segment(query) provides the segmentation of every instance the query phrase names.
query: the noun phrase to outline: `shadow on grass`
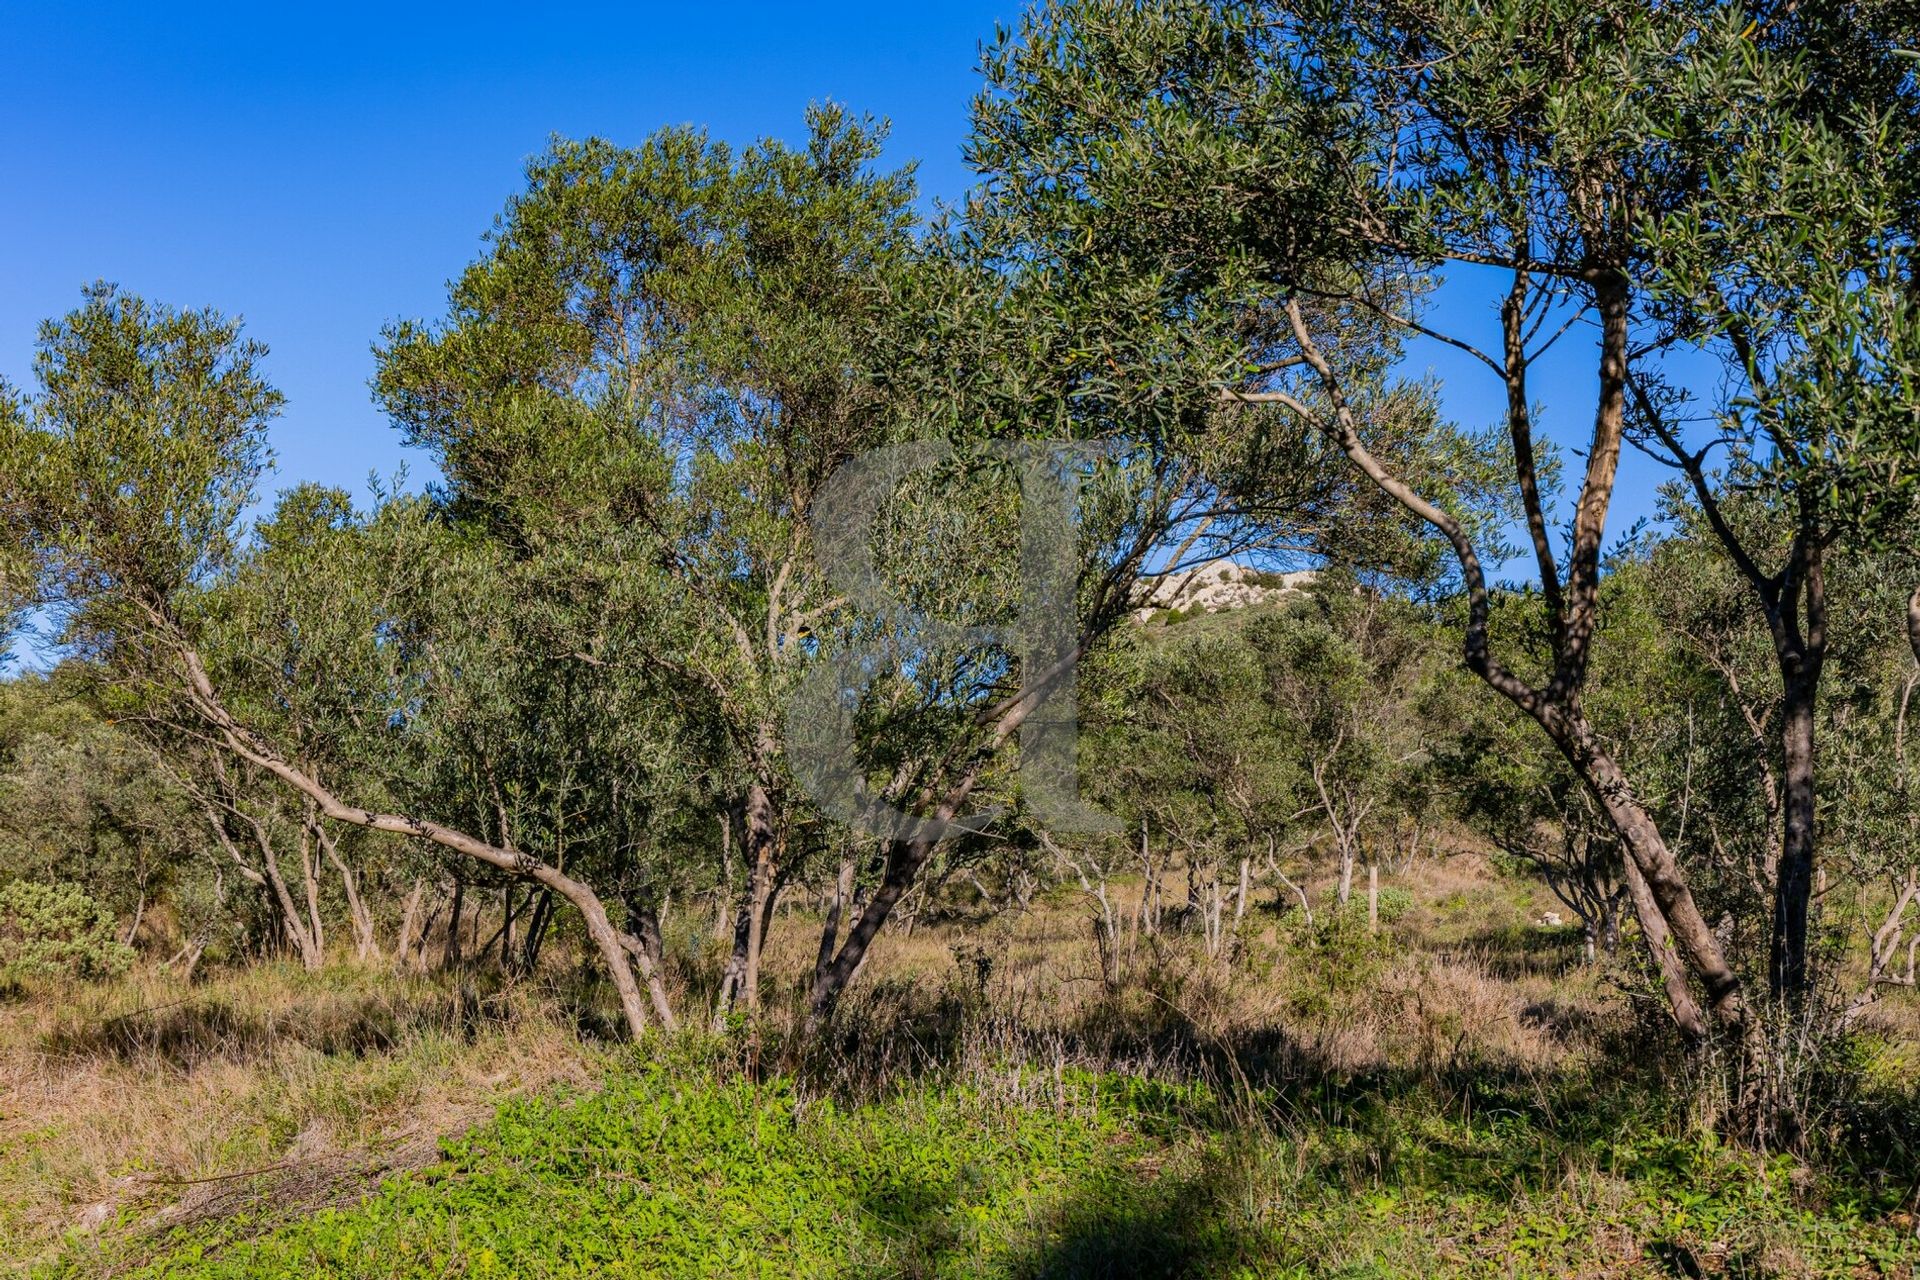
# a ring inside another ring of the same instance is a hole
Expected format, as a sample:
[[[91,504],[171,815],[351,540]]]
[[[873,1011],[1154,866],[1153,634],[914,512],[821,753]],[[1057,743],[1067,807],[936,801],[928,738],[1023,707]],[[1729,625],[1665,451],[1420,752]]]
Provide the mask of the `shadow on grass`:
[[[1300,1259],[1285,1257],[1273,1236],[1255,1229],[1233,1203],[1241,1186],[1230,1169],[1214,1166],[1196,1175],[1163,1177],[1127,1196],[1098,1191],[1074,1198],[1054,1212],[1042,1243],[1015,1257],[1000,1272],[1011,1280],[1103,1280],[1129,1277],[1200,1278],[1253,1274],[1274,1274],[1279,1269],[1299,1266]]]
[[[855,1275],[920,1280],[962,1276],[996,1280],[1167,1280],[1244,1275],[1255,1265],[1263,1276],[1288,1263],[1276,1253],[1276,1240],[1246,1224],[1235,1204],[1242,1185],[1228,1164],[1210,1160],[1197,1171],[1146,1177],[1118,1163],[1091,1172],[1073,1192],[1042,1210],[1023,1232],[1031,1241],[1009,1253],[981,1258],[963,1219],[951,1211],[957,1199],[953,1186],[892,1187],[868,1200],[869,1211],[882,1228],[885,1255],[853,1269]]]
[[[1584,962],[1584,938],[1579,928],[1568,926],[1552,927],[1525,925],[1484,929],[1470,934],[1452,949],[1472,954],[1494,977],[1512,980],[1534,977],[1561,978]]]
[[[1424,1062],[1355,1070],[1330,1059],[1326,1046],[1278,1024],[1211,1033],[1165,1001],[1096,1009],[1072,1027],[1035,1030],[1016,1019],[987,1016],[960,992],[883,986],[874,988],[868,1007],[846,1011],[816,1037],[768,1054],[767,1065],[852,1102],[884,1097],[906,1080],[939,1081],[1013,1061],[1204,1084],[1211,1102],[1180,1120],[1189,1127],[1221,1133],[1252,1126],[1275,1130],[1376,1125],[1384,1130],[1403,1119],[1407,1100],[1462,1124],[1506,1116],[1579,1146],[1616,1131],[1627,1121],[1673,1120],[1679,1115],[1672,1084],[1681,1069],[1677,1042],[1629,1025],[1606,1037],[1578,1022],[1593,1015],[1573,1006],[1541,1001],[1520,1014],[1596,1045],[1601,1060],[1548,1067],[1460,1052]]]
[[[1357,1197],[1386,1184],[1504,1201],[1519,1193],[1555,1195],[1571,1169],[1587,1166],[1616,1146],[1631,1153],[1643,1139],[1653,1151],[1688,1123],[1677,1079],[1679,1047],[1628,1024],[1615,1040],[1582,1036],[1603,1051],[1597,1060],[1568,1059],[1551,1067],[1460,1052],[1425,1062],[1352,1070],[1330,1062],[1324,1047],[1277,1025],[1212,1034],[1166,1004],[1151,1018],[1136,1008],[1097,1013],[1071,1028],[1035,1032],[1012,1020],[985,1018],[961,993],[903,990],[882,993],[887,1008],[837,1023],[778,1068],[842,1096],[873,1101],[903,1081],[989,1076],[1009,1063],[1060,1067],[1205,1086],[1169,1094],[1157,1119],[1166,1132],[1217,1142],[1255,1133],[1291,1146],[1298,1183]],[[1236,1198],[1218,1169],[1147,1195],[1095,1197],[1065,1211],[1050,1255],[1011,1275],[1204,1274],[1239,1255],[1243,1235],[1223,1224],[1248,1218],[1208,1209]],[[924,1238],[940,1211],[935,1203],[899,1226]],[[1578,1016],[1579,1010],[1541,1007],[1522,1014],[1550,1022]]]
[[[449,988],[399,994],[382,992],[320,993],[283,1008],[252,1009],[220,996],[199,997],[104,1018],[63,1023],[42,1037],[42,1050],[55,1058],[155,1063],[184,1071],[210,1061],[253,1061],[285,1046],[296,1046],[323,1054],[357,1057],[392,1051],[399,1043],[434,1032],[470,1039],[483,1024],[508,1022],[512,1015],[505,1002],[464,982]]]

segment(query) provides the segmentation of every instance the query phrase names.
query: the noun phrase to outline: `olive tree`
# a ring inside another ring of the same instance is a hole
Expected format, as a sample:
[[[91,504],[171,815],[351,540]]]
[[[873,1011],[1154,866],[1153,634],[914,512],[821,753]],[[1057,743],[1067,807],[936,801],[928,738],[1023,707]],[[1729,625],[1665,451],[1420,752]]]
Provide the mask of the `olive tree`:
[[[27,519],[8,530],[10,543],[33,555],[39,596],[63,618],[69,644],[114,672],[123,696],[151,709],[152,717],[290,789],[322,819],[426,840],[476,863],[548,887],[578,911],[615,984],[627,1024],[637,1034],[649,1021],[634,966],[644,949],[629,945],[591,885],[525,850],[422,815],[387,811],[355,795],[377,791],[378,780],[320,773],[298,752],[236,713],[216,677],[223,673],[203,645],[217,635],[205,608],[244,560],[243,517],[267,462],[265,430],[282,401],[258,369],[265,349],[216,312],[177,312],[98,285],[71,316],[43,325],[35,367],[38,391],[0,437],[0,471],[19,478]],[[369,618],[365,630],[377,640],[381,619]],[[407,696],[401,687],[382,691],[388,700]]]
[[[1842,22],[1812,30],[1787,6],[1588,4],[1530,0],[1467,8],[1422,2],[1132,5],[1092,0],[1043,6],[992,51],[980,132],[997,181],[1039,205],[1087,245],[1193,309],[1225,304],[1244,322],[1246,367],[1219,387],[1237,403],[1265,405],[1334,441],[1361,475],[1449,543],[1466,593],[1465,664],[1544,732],[1618,832],[1642,932],[1661,971],[1676,1025],[1696,1044],[1718,1026],[1756,1067],[1767,1051],[1741,969],[1708,922],[1668,832],[1586,710],[1601,616],[1607,526],[1623,446],[1662,435],[1648,411],[1663,353],[1710,336],[1737,352],[1741,294],[1700,311],[1701,280],[1754,280],[1783,263],[1795,318],[1768,332],[1777,345],[1741,358],[1772,387],[1726,421],[1756,427],[1765,451],[1751,454],[1789,507],[1830,486],[1829,460],[1860,494],[1880,463],[1807,392],[1824,385],[1837,403],[1880,375],[1874,330],[1855,322],[1864,296],[1901,297],[1909,261],[1899,183],[1911,76],[1885,74],[1894,53],[1877,31],[1848,46]],[[1461,519],[1456,485],[1417,478],[1381,456],[1362,392],[1379,371],[1331,316],[1370,315],[1422,342],[1445,344],[1492,378],[1501,398],[1508,460],[1538,581],[1538,623],[1549,636],[1551,663],[1528,675],[1493,629],[1487,547]],[[1780,879],[1771,971],[1783,993],[1799,983],[1800,903],[1812,846],[1795,827]],[[1782,618],[1798,608],[1803,641],[1818,630],[1804,611],[1824,516],[1778,568],[1758,571]],[[1589,415],[1580,471],[1560,494],[1541,413]],[[1584,343],[1591,382],[1545,385],[1529,374],[1564,341]],[[1449,302],[1480,290],[1494,319],[1483,339],[1470,308],[1431,306],[1428,288],[1443,273]],[[1759,1090],[1749,1098],[1757,1132],[1781,1118]],[[1847,78],[1811,95],[1815,62]],[[1837,99],[1872,85],[1860,110],[1837,110]],[[1826,239],[1809,226],[1831,213],[1840,219]]]
[[[831,106],[812,111],[803,148],[765,140],[738,152],[691,129],[667,129],[633,149],[601,141],[558,142],[528,168],[527,189],[510,202],[483,257],[455,284],[444,322],[394,326],[382,346],[378,391],[400,427],[440,463],[452,512],[529,569],[584,589],[589,579],[616,586],[648,642],[605,653],[586,647],[550,655],[596,682],[632,679],[636,669],[676,682],[722,732],[703,766],[722,814],[738,813],[746,876],[722,1002],[756,1007],[762,940],[778,891],[792,869],[795,799],[784,759],[783,696],[815,653],[807,638],[837,601],[814,561],[814,509],[821,487],[838,466],[885,440],[893,424],[873,374],[878,328],[887,322],[893,277],[912,245],[911,172],[875,169],[885,130]]]

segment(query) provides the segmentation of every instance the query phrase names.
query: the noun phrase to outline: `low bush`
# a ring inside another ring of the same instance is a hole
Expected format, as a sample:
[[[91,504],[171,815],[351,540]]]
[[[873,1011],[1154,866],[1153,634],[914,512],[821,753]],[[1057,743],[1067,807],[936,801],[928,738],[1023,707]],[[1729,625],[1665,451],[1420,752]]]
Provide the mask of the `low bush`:
[[[16,987],[25,980],[42,977],[96,980],[118,976],[130,966],[135,952],[116,938],[112,912],[72,884],[48,885],[22,880],[0,885],[0,988]]]
[[[1892,1205],[1809,1181],[1791,1159],[1754,1157],[1673,1128],[1650,1094],[1601,1079],[1542,1080],[1484,1070],[1425,1086],[1401,1078],[1254,1091],[1242,1098],[1135,1076],[1009,1063],[997,1074],[916,1085],[869,1104],[837,1104],[786,1078],[759,1083],[726,1070],[727,1053],[680,1046],[617,1070],[599,1087],[510,1102],[489,1125],[446,1143],[440,1163],[390,1180],[366,1202],[290,1221],[240,1217],[144,1244],[145,1256],[71,1255],[58,1276],[110,1273],[159,1280],[211,1277],[917,1277],[1181,1277],[1699,1275],[1910,1275],[1916,1254],[1910,1226]]]

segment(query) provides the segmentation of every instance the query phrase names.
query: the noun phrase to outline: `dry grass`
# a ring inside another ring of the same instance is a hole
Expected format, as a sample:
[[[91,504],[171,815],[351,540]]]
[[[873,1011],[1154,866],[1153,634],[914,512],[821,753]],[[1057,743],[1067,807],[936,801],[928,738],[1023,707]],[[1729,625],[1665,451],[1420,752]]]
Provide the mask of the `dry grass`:
[[[1403,920],[1370,940],[1362,927],[1307,930],[1292,901],[1262,894],[1227,954],[1209,959],[1198,936],[1122,929],[1119,981],[1110,988],[1102,977],[1090,906],[1078,892],[1062,889],[1030,909],[882,934],[827,1043],[779,1062],[853,1093],[877,1092],[899,1077],[933,1070],[992,1075],[998,1064],[1019,1061],[1208,1078],[1224,1084],[1241,1068],[1290,1077],[1412,1071],[1431,1076],[1471,1063],[1521,1073],[1558,1070],[1599,1053],[1632,1031],[1632,1015],[1613,970],[1578,965],[1578,938],[1534,923],[1552,901],[1530,886],[1500,877],[1479,858],[1422,864],[1391,884],[1412,894],[1415,904]],[[781,920],[768,942],[765,1028],[772,1043],[792,1042],[805,1015],[804,982],[818,941],[810,920]],[[1131,919],[1141,886],[1123,881],[1110,886],[1120,920]]]
[[[63,1238],[124,1218],[164,1226],[266,1199],[289,1212],[352,1194],[387,1170],[433,1159],[439,1137],[481,1121],[503,1097],[562,1079],[589,1080],[599,1054],[559,1017],[552,1002],[527,989],[482,995],[457,980],[399,976],[342,966],[314,976],[289,966],[269,965],[214,976],[190,988],[150,970],[110,985],[47,990],[0,1008],[0,1257],[23,1269],[56,1249]]]
[[[1536,923],[1552,899],[1468,855],[1422,863],[1389,883],[1414,900],[1402,919],[1371,938],[1360,923],[1308,929],[1291,903],[1264,892],[1226,955],[1209,959],[1198,935],[1124,930],[1118,983],[1103,981],[1088,902],[1071,888],[1037,899],[1031,909],[885,932],[829,1034],[807,1042],[798,1037],[818,925],[801,912],[778,917],[765,954],[765,1018],[737,1048],[749,1069],[792,1071],[804,1090],[874,1097],[917,1075],[959,1079],[1012,1105],[1042,1105],[1070,1067],[1127,1071],[1163,1080],[1204,1080],[1221,1096],[1309,1094],[1323,1082],[1369,1081],[1378,1090],[1448,1084],[1477,1073],[1547,1097],[1557,1077],[1644,1057],[1636,976],[1623,966],[1580,966],[1577,937]],[[112,1224],[114,1235],[239,1214],[260,1225],[365,1194],[384,1173],[431,1161],[439,1138],[483,1120],[504,1097],[561,1081],[590,1084],[608,1068],[606,996],[568,983],[581,968],[560,943],[546,983],[503,988],[484,973],[408,976],[344,966],[315,975],[277,964],[215,974],[189,989],[156,972],[0,1004],[0,1257],[23,1268]],[[697,1023],[718,958],[681,938],[673,969],[686,1021]],[[1120,919],[1131,918],[1140,886],[1112,885]],[[1914,1015],[1912,1001],[1891,1000],[1879,1014],[1893,1027]]]

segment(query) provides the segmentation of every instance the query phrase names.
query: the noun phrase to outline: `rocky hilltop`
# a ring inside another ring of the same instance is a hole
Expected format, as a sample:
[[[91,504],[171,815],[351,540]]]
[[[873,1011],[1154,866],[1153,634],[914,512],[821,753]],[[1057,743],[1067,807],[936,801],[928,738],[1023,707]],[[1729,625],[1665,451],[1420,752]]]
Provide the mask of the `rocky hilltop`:
[[[1277,600],[1305,589],[1316,578],[1316,571],[1305,570],[1288,573],[1270,573],[1252,569],[1224,558],[1209,561],[1187,570],[1143,581],[1135,593],[1134,621],[1143,623],[1159,611],[1199,609],[1211,613]]]

